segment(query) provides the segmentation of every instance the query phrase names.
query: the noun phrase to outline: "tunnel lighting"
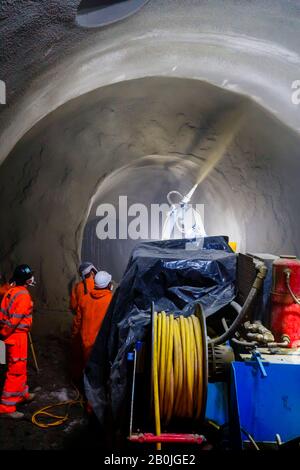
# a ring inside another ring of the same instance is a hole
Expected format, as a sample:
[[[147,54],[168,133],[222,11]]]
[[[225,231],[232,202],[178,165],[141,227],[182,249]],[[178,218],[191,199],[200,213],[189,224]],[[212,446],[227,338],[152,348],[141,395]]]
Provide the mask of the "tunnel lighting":
[[[137,12],[140,8],[146,4],[149,0],[82,0],[77,10],[76,21],[78,25],[93,28],[108,25],[125,18]]]

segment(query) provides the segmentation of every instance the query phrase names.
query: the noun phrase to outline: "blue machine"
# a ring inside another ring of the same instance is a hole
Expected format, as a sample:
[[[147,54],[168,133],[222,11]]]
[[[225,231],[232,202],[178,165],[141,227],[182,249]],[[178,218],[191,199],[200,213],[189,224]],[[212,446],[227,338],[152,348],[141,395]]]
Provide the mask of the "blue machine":
[[[300,383],[300,364],[278,363],[263,362],[266,376],[264,376],[256,360],[248,362],[236,362],[232,363],[231,391],[232,395],[231,404],[232,404],[231,415],[234,425],[235,446],[243,448],[247,439],[246,431],[258,442],[276,442],[276,435],[278,433],[283,443],[300,436],[300,401],[299,397]]]
[[[276,434],[283,443],[300,437],[300,364],[286,363],[274,363],[268,362],[259,357],[254,357],[244,362],[233,362],[231,366],[230,389],[226,383],[209,383],[206,413],[206,419],[214,421],[220,425],[228,425],[230,432],[231,447],[235,449],[244,449],[250,446],[249,433],[258,444],[262,442],[264,446],[277,444]]]
[[[206,419],[214,422],[221,426],[228,424],[229,420],[228,395],[228,384],[224,382],[218,382],[214,383],[208,383],[207,402],[205,415]]]

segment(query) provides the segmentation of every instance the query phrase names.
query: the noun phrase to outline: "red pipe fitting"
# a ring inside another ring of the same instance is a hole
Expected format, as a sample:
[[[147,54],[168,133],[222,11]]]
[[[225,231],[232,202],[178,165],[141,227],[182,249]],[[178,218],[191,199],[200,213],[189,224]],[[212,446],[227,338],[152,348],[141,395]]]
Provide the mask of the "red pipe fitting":
[[[164,433],[159,435],[155,435],[151,433],[141,433],[137,434],[133,434],[128,438],[131,442],[140,443],[172,443],[193,444],[197,444],[199,445],[206,441],[205,437],[203,435],[191,434],[182,434]]]

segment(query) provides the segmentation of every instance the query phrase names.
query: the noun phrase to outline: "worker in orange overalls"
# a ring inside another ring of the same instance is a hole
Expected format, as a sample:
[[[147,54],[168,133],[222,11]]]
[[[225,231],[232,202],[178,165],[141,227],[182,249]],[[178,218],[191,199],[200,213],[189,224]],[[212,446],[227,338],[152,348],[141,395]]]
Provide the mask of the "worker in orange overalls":
[[[73,322],[74,323],[78,322],[77,315],[78,306],[81,299],[89,293],[94,287],[94,278],[97,270],[91,262],[82,262],[79,267],[79,273],[81,280],[73,287],[70,299],[70,309],[75,316]],[[83,353],[82,348],[81,339],[79,334],[72,334],[71,343],[71,375],[73,380],[78,387],[81,388],[82,372],[84,365]]]
[[[23,402],[28,402],[34,399],[35,394],[29,392],[27,382],[27,336],[32,324],[32,317],[33,303],[27,287],[35,285],[34,277],[31,268],[27,265],[20,265],[15,269],[13,277],[10,282],[12,286],[6,293],[3,298],[1,303],[0,320],[0,331],[1,339],[5,342],[6,348],[7,363],[8,365],[0,403],[0,417],[8,417],[16,419],[24,418],[24,414],[16,410],[16,405]]]
[[[95,274],[99,271],[95,267],[91,262],[82,262],[79,267],[79,274],[81,278],[81,281],[77,282],[73,288],[71,293],[70,300],[70,310],[75,314],[76,314],[79,301],[82,296],[87,294],[88,292],[94,288],[94,280]]]
[[[104,271],[99,271],[95,277],[95,287],[88,294],[80,299],[77,311],[77,314],[74,320],[72,331],[72,335],[80,335],[82,349],[84,362],[84,368],[88,360],[95,341],[112,298],[112,276],[108,273]]]
[[[0,274],[0,303],[5,294],[10,288],[11,287],[9,283],[6,282],[5,276],[1,273]]]

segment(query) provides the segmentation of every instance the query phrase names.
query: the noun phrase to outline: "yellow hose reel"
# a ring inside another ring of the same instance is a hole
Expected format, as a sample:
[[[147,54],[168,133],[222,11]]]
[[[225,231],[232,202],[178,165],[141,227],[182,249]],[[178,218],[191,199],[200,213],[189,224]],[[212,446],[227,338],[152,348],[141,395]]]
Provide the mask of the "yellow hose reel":
[[[196,422],[202,422],[205,415],[208,375],[207,350],[206,327],[201,308],[197,306],[195,313],[187,317],[182,315],[176,316],[162,312],[153,312],[152,339],[152,382],[156,435],[161,435],[161,426],[166,427],[174,418],[188,418]],[[160,449],[159,443],[156,449]]]

